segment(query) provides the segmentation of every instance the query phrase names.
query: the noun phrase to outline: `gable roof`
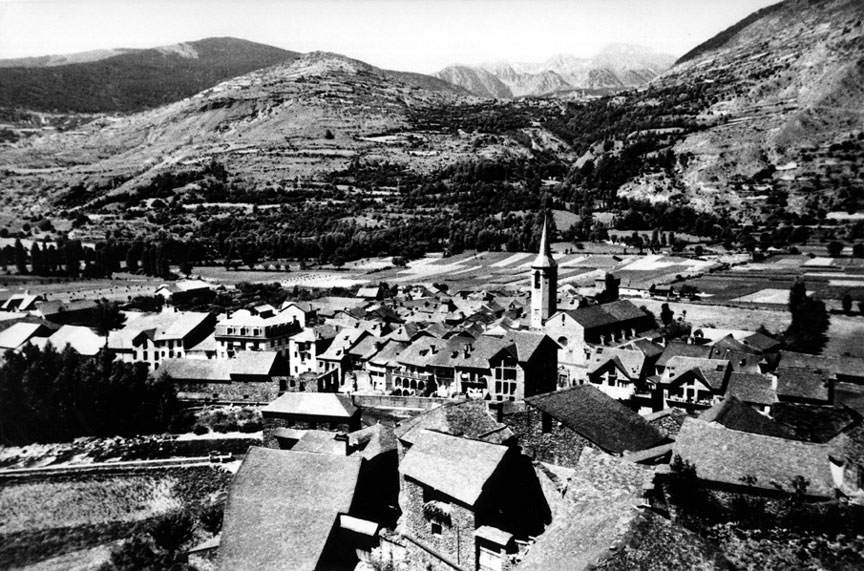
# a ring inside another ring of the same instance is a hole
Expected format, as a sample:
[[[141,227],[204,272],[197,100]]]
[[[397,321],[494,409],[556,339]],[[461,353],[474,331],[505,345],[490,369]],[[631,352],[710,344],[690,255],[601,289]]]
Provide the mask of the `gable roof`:
[[[677,356],[692,357],[706,359],[710,357],[712,350],[711,346],[705,346],[685,343],[677,341],[672,341],[666,347],[658,359],[656,365],[664,368],[669,360]]]
[[[263,416],[271,418],[289,416],[315,416],[348,419],[352,418],[359,409],[354,405],[349,397],[334,393],[287,392],[262,409]]]
[[[785,438],[795,438],[795,434],[790,430],[756,411],[733,396],[729,396],[703,412],[698,418],[707,422],[716,422],[732,430]]]
[[[620,454],[626,451],[637,451],[657,445],[664,439],[663,435],[643,418],[622,404],[591,385],[579,385],[571,388],[526,398],[527,404],[549,415],[608,453]]]
[[[0,332],[0,350],[11,349],[16,349],[21,346],[33,337],[41,333],[46,333],[51,330],[39,323],[18,322],[5,329]]]
[[[675,356],[668,360],[666,365],[669,375],[667,384],[671,385],[676,383],[685,375],[692,373],[711,389],[716,392],[722,390],[729,372],[729,361],[723,360]]]
[[[732,430],[719,424],[688,418],[681,427],[673,447],[673,453],[694,464],[698,478],[703,480],[741,486],[743,477],[750,476],[756,477],[755,487],[774,491],[780,486],[785,490],[790,490],[790,480],[799,475],[809,480],[808,495],[823,497],[832,497],[834,487],[829,464],[830,446],[822,444],[815,444],[751,433]]]
[[[532,358],[537,350],[547,337],[545,333],[540,332],[508,330],[502,339],[506,343],[512,344],[516,347],[517,358],[519,362],[527,362]]]
[[[281,571],[288,568],[300,571],[313,571],[317,568],[332,530],[340,513],[348,513],[353,502],[362,459],[326,454],[316,454],[251,447],[231,484],[225,511],[219,554],[219,569],[227,571]]]
[[[281,366],[287,373],[287,366],[283,357],[276,351],[242,351],[237,353],[233,359],[165,359],[159,369],[160,372],[164,371],[168,376],[176,380],[210,381],[215,382],[230,382],[234,376],[263,376],[278,375],[280,371],[276,370]]]
[[[470,506],[474,505],[482,493],[486,483],[499,466],[509,449],[505,446],[449,435],[423,429],[417,434],[413,446],[409,449],[399,467],[402,474]]]
[[[29,342],[43,349],[47,344],[51,344],[59,351],[63,351],[67,345],[71,346],[75,351],[82,355],[92,356],[97,354],[105,345],[105,338],[100,336],[88,327],[68,325],[64,325],[48,337],[33,337]]]
[[[730,375],[726,395],[734,397],[744,402],[761,405],[771,405],[777,402],[777,397],[772,380],[767,376],[733,371]]]
[[[638,380],[645,366],[646,360],[645,354],[640,351],[620,348],[615,348],[597,347],[588,364],[588,373],[594,373],[607,365],[610,361],[628,378],[632,380]]]
[[[168,312],[143,314],[131,320],[121,330],[109,332],[108,346],[112,349],[133,349],[135,339],[143,332],[155,341],[170,340],[182,340],[208,320],[214,320],[211,313],[203,312]]]
[[[827,402],[830,398],[830,387],[829,374],[825,370],[802,367],[778,368],[775,372],[777,379],[777,385],[776,392],[779,398],[801,399]]]
[[[410,444],[414,442],[421,430],[429,429],[444,433],[497,443],[502,443],[513,437],[512,431],[505,425],[497,422],[488,414],[486,402],[469,399],[468,401],[444,404],[414,417],[396,428],[394,432],[398,439]]]
[[[772,410],[776,421],[792,430],[797,438],[811,442],[825,443],[836,436],[861,422],[861,415],[851,408],[795,403],[777,403]]]

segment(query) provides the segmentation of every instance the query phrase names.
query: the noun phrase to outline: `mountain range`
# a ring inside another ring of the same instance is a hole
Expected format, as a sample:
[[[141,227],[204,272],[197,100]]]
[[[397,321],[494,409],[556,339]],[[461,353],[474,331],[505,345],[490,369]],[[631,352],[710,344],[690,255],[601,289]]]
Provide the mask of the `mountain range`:
[[[538,63],[517,63],[505,61],[486,62],[476,66],[452,65],[438,72],[436,76],[464,88],[477,96],[504,99],[531,96],[567,95],[574,92],[609,93],[645,84],[670,68],[676,57],[666,54],[661,54],[647,48],[626,44],[611,44],[590,58],[579,58],[566,54],[560,54]]]
[[[272,53],[281,61],[222,81],[161,106],[118,116],[80,116],[75,123],[56,130],[40,128],[38,120],[11,134],[0,146],[0,163],[7,205],[24,208],[38,201],[87,208],[113,202],[134,206],[159,177],[179,176],[176,193],[179,201],[204,167],[215,160],[247,188],[299,188],[305,184],[330,185],[334,173],[373,167],[420,180],[424,189],[436,188],[443,202],[451,180],[478,171],[469,165],[482,162],[510,169],[503,179],[536,193],[542,175],[559,181],[550,191],[562,203],[595,197],[597,205],[614,204],[615,197],[682,204],[746,221],[766,219],[783,210],[796,222],[819,219],[830,211],[864,209],[864,182],[859,168],[864,155],[864,4],[858,0],[788,0],[760,11],[701,44],[647,84],[640,83],[661,68],[647,66],[639,51],[619,48],[590,59],[605,64],[588,70],[584,61],[562,55],[541,64],[489,64],[460,80],[383,70],[338,54],[315,52],[310,54]],[[521,98],[511,100],[518,79],[521,89],[561,94],[560,87],[605,74],[615,76],[590,85],[614,85],[615,95],[588,101]],[[128,53],[80,65],[105,65]],[[61,70],[71,65],[4,69]],[[160,58],[196,58],[160,53]],[[472,97],[482,88],[489,99]],[[640,88],[619,90],[628,82]]]

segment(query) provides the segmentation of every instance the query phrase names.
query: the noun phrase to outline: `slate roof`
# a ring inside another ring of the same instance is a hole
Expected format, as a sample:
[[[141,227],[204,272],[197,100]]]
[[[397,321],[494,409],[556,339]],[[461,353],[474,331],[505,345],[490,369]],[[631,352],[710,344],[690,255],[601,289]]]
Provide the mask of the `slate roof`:
[[[755,487],[775,491],[778,484],[785,490],[790,490],[790,479],[801,475],[809,481],[808,495],[832,498],[834,486],[829,465],[830,446],[822,444],[816,444],[732,430],[719,424],[688,418],[683,424],[673,447],[673,453],[694,464],[699,478],[708,481],[740,486],[745,476],[757,477]]]
[[[289,416],[313,416],[349,419],[359,410],[352,402],[350,398],[340,394],[332,393],[287,392],[262,409],[263,416],[274,418]]]
[[[401,462],[399,469],[402,474],[470,506],[474,505],[480,497],[487,482],[498,468],[508,451],[508,447],[426,430],[422,430],[417,435],[414,443]]]
[[[726,395],[734,397],[744,402],[761,405],[771,405],[777,402],[777,396],[771,378],[761,375],[733,371],[730,375],[726,393]]]
[[[347,355],[349,350],[363,337],[370,334],[365,329],[358,327],[347,327],[341,329],[329,346],[325,352],[318,356],[319,359],[330,360],[341,360]]]
[[[571,388],[526,398],[527,404],[549,415],[608,453],[616,454],[641,450],[660,444],[664,437],[657,429],[640,416],[622,404],[591,385],[582,385]]]
[[[834,387],[834,394],[835,402],[856,411],[860,415],[864,416],[864,386],[855,383],[837,382]]]
[[[512,330],[507,332],[503,338],[503,342],[514,344],[516,351],[518,362],[525,362],[529,361],[547,336],[543,332],[521,331]]]
[[[862,416],[851,408],[793,403],[777,403],[772,410],[775,420],[779,423],[789,428],[799,439],[813,442],[826,443],[837,435],[861,422]]]
[[[781,351],[778,369],[787,368],[805,368],[818,369],[833,375],[837,375],[855,377],[864,379],[864,359],[860,358],[844,356],[845,357],[831,357],[821,356],[785,351]]]
[[[656,364],[661,367],[665,367],[668,361],[673,358],[678,356],[698,358],[706,359],[710,357],[712,350],[711,346],[704,346],[684,343],[677,341],[671,341],[666,347],[658,359]]]
[[[597,347],[588,364],[588,372],[593,373],[604,367],[609,361],[613,361],[619,370],[625,374],[630,380],[638,380],[645,366],[646,356],[641,351],[618,348]]]
[[[376,365],[383,366],[390,366],[394,364],[401,353],[408,345],[406,342],[390,341],[385,344],[383,348],[371,357],[370,362]]]
[[[497,443],[502,443],[514,437],[512,431],[503,424],[497,422],[487,413],[487,406],[484,401],[469,400],[459,403],[448,403],[425,412],[412,418],[396,428],[394,432],[398,439],[409,444],[414,442],[419,432],[425,429],[431,429],[439,432]]]
[[[317,568],[329,536],[341,513],[349,513],[355,494],[362,460],[358,458],[251,447],[247,453],[243,463],[232,481],[225,510],[217,568],[226,571],[281,571],[288,569],[299,571],[313,571]]]
[[[730,429],[739,431],[778,437],[795,439],[796,437],[793,431],[761,414],[746,404],[734,397],[728,397],[699,414],[699,419],[709,422],[716,422]]]
[[[489,360],[503,350],[510,350],[515,358],[515,346],[500,339],[487,336],[481,336],[476,339],[457,335],[445,340],[427,337],[419,338],[402,352],[397,359],[401,363],[422,367],[445,367],[479,369],[489,369]]]
[[[665,348],[647,339],[638,339],[619,347],[626,349],[632,348],[632,349],[641,351],[648,359],[659,357],[664,351]]]
[[[729,362],[725,360],[721,360],[698,358],[679,356],[675,356],[668,360],[666,366],[667,367],[668,379],[665,384],[672,385],[676,383],[681,377],[691,372],[695,374],[709,386],[712,390],[717,391],[722,390],[726,381],[729,368]]]
[[[163,371],[172,378],[178,380],[186,380],[216,382],[230,382],[234,376],[265,376],[276,375],[280,372],[275,370],[284,360],[278,352],[268,351],[240,351],[232,359],[165,359],[159,369],[159,373]]]
[[[353,452],[366,459],[371,459],[379,455],[397,449],[396,439],[393,428],[379,423],[348,434],[348,443]]]
[[[777,394],[779,399],[801,399],[827,402],[830,398],[830,386],[829,375],[825,370],[800,367],[778,368],[775,372],[777,379]]]

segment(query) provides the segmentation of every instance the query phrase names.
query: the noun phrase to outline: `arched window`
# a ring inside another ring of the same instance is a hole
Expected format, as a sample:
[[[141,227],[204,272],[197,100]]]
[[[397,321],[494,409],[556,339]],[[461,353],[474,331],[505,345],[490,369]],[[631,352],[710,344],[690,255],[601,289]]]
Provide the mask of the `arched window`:
[[[537,270],[534,274],[534,286],[535,290],[540,288],[541,278],[541,273]]]
[[[568,340],[566,336],[562,336],[557,339],[557,343],[562,347],[566,347],[568,344]]]

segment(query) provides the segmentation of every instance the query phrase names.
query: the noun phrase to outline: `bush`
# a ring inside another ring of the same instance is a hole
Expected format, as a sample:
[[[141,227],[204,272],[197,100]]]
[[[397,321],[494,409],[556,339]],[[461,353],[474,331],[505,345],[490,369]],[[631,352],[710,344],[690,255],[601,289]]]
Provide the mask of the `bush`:
[[[258,421],[250,421],[240,426],[240,431],[246,433],[252,433],[260,431],[263,429],[262,423]]]
[[[209,533],[215,535],[221,530],[224,516],[224,505],[219,503],[209,505],[202,510],[199,516],[199,520],[203,529]]]
[[[200,424],[196,424],[193,429],[194,434],[198,435],[202,435],[206,434],[210,431],[207,427]]]
[[[191,539],[194,523],[189,514],[185,511],[177,511],[168,514],[159,519],[154,525],[149,532],[155,543],[161,548],[167,551],[176,551]]]

